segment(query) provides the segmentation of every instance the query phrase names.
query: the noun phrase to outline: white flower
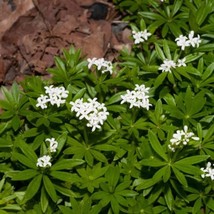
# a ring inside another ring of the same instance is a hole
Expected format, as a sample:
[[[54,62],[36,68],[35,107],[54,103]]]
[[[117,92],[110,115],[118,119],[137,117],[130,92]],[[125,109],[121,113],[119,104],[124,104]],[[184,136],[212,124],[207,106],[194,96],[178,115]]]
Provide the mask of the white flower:
[[[45,141],[50,143],[50,147],[49,148],[51,153],[56,152],[57,146],[58,148],[58,142],[54,139],[56,138],[47,138]]]
[[[189,35],[187,36],[189,37],[181,35],[177,38],[175,40],[177,44],[177,45],[181,47],[181,51],[182,50],[186,49],[184,48],[190,46],[195,47],[199,47],[199,45],[201,42],[200,36],[198,34],[197,37],[194,37],[194,31],[190,31]]]
[[[152,35],[151,33],[147,31],[147,30],[146,28],[143,32],[142,30],[142,37],[146,40],[148,40],[148,37]]]
[[[186,64],[185,65],[186,58],[182,58],[184,59],[178,59],[177,66],[180,67],[184,66],[185,68]]]
[[[95,63],[96,65],[96,62],[97,58],[93,58],[91,59],[89,58],[87,59],[88,63],[88,69],[92,69],[91,68]]]
[[[47,167],[51,167],[51,165],[52,165],[50,161],[51,159],[52,158],[48,155],[45,155],[43,156],[39,158],[38,157],[37,164],[36,163],[37,167],[42,167],[43,168]]]
[[[201,168],[202,172],[203,170],[203,174],[201,174],[201,176],[202,178],[209,177],[212,179],[210,180],[214,180],[214,168],[212,168],[212,165],[209,161],[206,166],[206,168]],[[213,165],[214,167],[214,164]]]
[[[89,122],[87,124],[88,127],[92,127],[92,132],[96,130],[97,128],[100,129],[109,114],[109,112],[107,112],[107,108],[105,107],[104,103],[101,103],[97,102],[97,98],[91,99],[90,98],[86,101],[88,102],[83,102],[83,101],[82,97],[81,99],[78,99],[74,102],[70,102],[70,103],[72,106],[71,111],[72,111],[76,112],[76,116],[79,117],[80,120],[85,119]]]
[[[133,30],[132,32],[134,40],[134,43],[137,44],[138,44],[145,41],[146,40],[148,40],[148,37],[151,36],[151,33],[146,30],[148,29],[143,30],[145,31],[141,31],[137,32]]]
[[[132,31],[133,36],[134,40],[134,43],[137,44],[138,44],[145,41],[143,37],[142,36],[142,32],[140,32]]]
[[[160,65],[159,70],[161,70],[163,72],[167,72],[171,73],[171,69],[176,67],[176,64],[173,60],[165,59],[163,63],[163,64]]]
[[[192,31],[190,32],[188,38],[189,36],[189,42],[192,46],[193,47],[197,47],[195,46],[199,47],[199,45],[201,42],[199,34],[197,37],[194,37],[194,31]]]
[[[169,143],[168,147],[171,151],[175,152],[175,150],[178,146],[179,149],[181,146],[181,148],[189,143],[190,140],[192,140],[196,141],[201,140],[197,137],[193,135],[195,134],[192,132],[188,132],[188,126],[185,125],[183,129],[184,130],[177,130],[176,133],[173,134],[173,138],[170,139],[170,145]]]
[[[36,107],[41,107],[43,109],[47,108],[47,104],[49,101],[48,96],[44,95],[39,95],[41,96],[37,98],[37,102]]]
[[[136,88],[132,91],[127,90],[125,95],[121,95],[121,100],[122,98],[121,104],[125,103],[126,102],[130,104],[130,108],[134,107],[143,108],[144,108],[148,110],[151,105],[148,98],[149,98],[148,94],[149,92],[149,88],[146,88],[145,85],[142,85],[140,86],[136,84],[135,87]]]
[[[181,47],[181,51],[182,50],[186,49],[184,48],[190,46],[190,44],[188,38],[186,36],[180,35],[179,37],[174,40],[177,42],[177,46],[180,46]]]
[[[67,101],[65,100],[68,96],[68,92],[69,93],[63,86],[59,87],[53,87],[53,85],[49,85],[51,86],[44,86],[46,95],[41,95],[38,99],[37,97],[37,102],[36,106],[39,107],[43,108],[41,109],[47,108],[47,103],[50,103],[52,105],[57,105],[58,108],[60,105],[65,103]]]
[[[98,58],[100,59],[94,58],[90,59],[90,58],[87,59],[88,63],[88,68],[91,69],[91,68],[94,64],[97,68],[97,70],[101,70],[102,73],[109,72],[111,75],[113,72],[113,66],[111,62],[109,61],[104,60],[104,58]]]

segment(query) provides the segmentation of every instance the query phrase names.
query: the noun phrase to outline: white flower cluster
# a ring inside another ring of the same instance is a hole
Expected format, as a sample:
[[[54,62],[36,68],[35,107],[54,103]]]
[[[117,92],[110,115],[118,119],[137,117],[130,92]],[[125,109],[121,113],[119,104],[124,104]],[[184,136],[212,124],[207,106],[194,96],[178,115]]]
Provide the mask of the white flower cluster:
[[[134,40],[134,43],[137,44],[138,44],[147,40],[148,40],[148,37],[151,36],[151,33],[146,30],[148,29],[143,30],[145,31],[141,31],[137,32],[133,30],[132,32]]]
[[[59,87],[53,87],[53,85],[49,86],[45,86],[45,95],[39,95],[41,96],[37,98],[37,102],[36,107],[41,107],[43,109],[47,108],[47,104],[50,103],[52,105],[57,105],[58,108],[60,105],[65,103],[67,101],[65,100],[68,96],[68,92],[69,93],[63,86]]]
[[[188,132],[188,126],[184,126],[184,129],[182,130],[177,130],[176,133],[173,134],[173,138],[171,139],[170,140],[170,145],[169,143],[168,147],[171,151],[175,152],[176,147],[177,148],[181,148],[186,145],[188,144],[188,143],[191,139],[197,141],[199,140],[199,138],[195,136],[193,132]]]
[[[51,165],[50,159],[51,161],[51,156],[47,155],[45,155],[43,156],[39,158],[38,157],[37,164],[36,163],[37,167],[46,168],[47,167],[51,167],[52,163]]]
[[[81,120],[85,118],[88,122],[87,125],[88,127],[92,127],[92,132],[95,131],[96,128],[100,129],[109,114],[109,112],[107,112],[107,108],[105,107],[104,103],[100,104],[101,103],[97,102],[97,98],[91,99],[90,98],[86,101],[88,102],[83,102],[83,101],[82,97],[81,99],[78,99],[74,102],[70,102],[70,103],[72,106],[71,111],[73,111],[77,113],[76,116]]]
[[[186,59],[184,58],[182,59],[178,59],[178,60],[176,64],[173,60],[165,59],[163,63],[164,64],[161,64],[158,70],[161,70],[163,72],[167,72],[171,73],[171,69],[174,68],[184,66],[184,67],[186,66],[185,61]]]
[[[51,160],[51,156],[49,155],[45,155],[37,159],[37,167],[45,168],[47,167],[51,167],[52,165]],[[56,152],[57,146],[58,148],[58,142],[54,139],[56,138],[47,138],[45,141],[50,143],[49,149],[50,153],[52,153]]]
[[[102,73],[109,72],[111,75],[113,72],[113,67],[112,62],[104,60],[104,58],[98,58],[100,59],[94,58],[90,59],[90,58],[87,59],[88,63],[88,68],[91,69],[91,68],[94,64],[97,68],[97,70],[101,70]]]
[[[206,166],[206,168],[202,168],[200,169],[204,172],[203,173],[201,176],[202,178],[209,177],[212,179],[210,180],[214,180],[214,168],[212,168],[212,166],[213,164],[214,167],[214,164],[209,163],[211,162],[208,162]]]
[[[130,108],[135,107],[141,108],[146,108],[148,110],[151,105],[148,98],[149,98],[148,93],[149,95],[149,89],[151,89],[147,87],[147,89],[143,84],[139,86],[137,83],[135,86],[135,89],[132,91],[127,90],[125,95],[121,95],[121,100],[122,98],[121,104],[126,103],[124,102],[130,103]]]
[[[187,47],[191,46],[194,47],[199,47],[199,45],[201,42],[200,35],[197,35],[197,37],[194,37],[194,31],[190,31],[189,35],[187,36],[189,37],[181,35],[177,38],[175,40],[177,44],[177,45],[181,47],[181,50],[184,50],[186,46]]]

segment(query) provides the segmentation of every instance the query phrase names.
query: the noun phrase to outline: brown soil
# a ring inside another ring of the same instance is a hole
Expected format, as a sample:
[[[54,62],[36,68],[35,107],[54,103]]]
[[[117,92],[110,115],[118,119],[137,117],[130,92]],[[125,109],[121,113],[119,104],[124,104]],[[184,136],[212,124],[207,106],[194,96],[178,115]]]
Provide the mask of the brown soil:
[[[129,49],[132,43],[130,39],[130,31],[124,22],[120,21],[121,17],[112,3],[106,0],[101,1],[91,0],[4,0],[0,0],[0,84],[9,85],[14,81],[18,81],[26,75],[46,75],[46,68],[54,66],[54,56],[59,55],[64,48],[68,48],[72,45],[77,48],[80,48],[86,57],[103,57],[112,61],[117,57],[118,53],[125,45]],[[91,11],[91,7],[95,2],[99,2],[104,9],[107,8],[107,14],[103,13],[99,13],[100,8]]]

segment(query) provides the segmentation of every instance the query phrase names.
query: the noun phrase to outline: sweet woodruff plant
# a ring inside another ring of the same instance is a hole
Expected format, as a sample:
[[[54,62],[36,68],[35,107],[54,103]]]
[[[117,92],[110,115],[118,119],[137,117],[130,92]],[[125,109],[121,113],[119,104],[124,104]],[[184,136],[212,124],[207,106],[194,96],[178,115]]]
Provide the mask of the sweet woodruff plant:
[[[20,214],[43,213],[48,214],[59,213],[68,214],[72,213],[93,214],[158,213],[162,214],[199,213],[214,213],[214,135],[213,113],[214,55],[213,30],[214,20],[214,1],[183,0],[165,1],[154,0],[146,1],[113,0],[116,6],[126,15],[124,19],[128,22],[133,42],[132,51],[124,49],[114,61],[102,58],[83,58],[80,51],[72,47],[68,50],[63,50],[61,55],[55,57],[55,67],[47,69],[51,76],[48,80],[38,76],[28,77],[20,84],[14,83],[10,90],[2,87],[4,98],[0,102],[1,111],[0,116],[0,213],[16,213]]]

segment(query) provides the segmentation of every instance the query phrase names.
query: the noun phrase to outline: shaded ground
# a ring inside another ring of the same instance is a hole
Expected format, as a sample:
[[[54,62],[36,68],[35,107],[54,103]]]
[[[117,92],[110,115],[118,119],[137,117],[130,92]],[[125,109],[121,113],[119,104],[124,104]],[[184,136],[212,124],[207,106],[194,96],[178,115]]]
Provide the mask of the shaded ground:
[[[53,66],[54,55],[58,55],[63,48],[69,48],[72,44],[77,48],[81,48],[84,54],[88,57],[103,57],[112,61],[117,56],[118,50],[122,49],[125,45],[129,49],[131,44],[130,35],[130,30],[126,28],[126,24],[120,21],[121,17],[117,12],[113,4],[106,0],[103,1],[89,0],[5,0],[0,0],[0,83],[6,85],[11,84],[14,80],[18,80],[22,79],[24,75],[46,75],[46,68]],[[89,7],[96,2],[102,3],[97,7]]]

